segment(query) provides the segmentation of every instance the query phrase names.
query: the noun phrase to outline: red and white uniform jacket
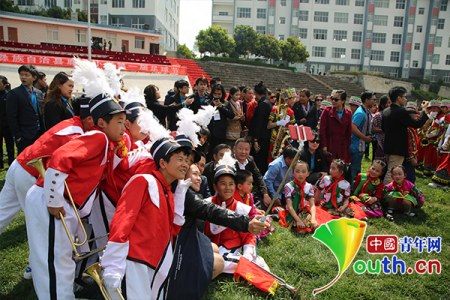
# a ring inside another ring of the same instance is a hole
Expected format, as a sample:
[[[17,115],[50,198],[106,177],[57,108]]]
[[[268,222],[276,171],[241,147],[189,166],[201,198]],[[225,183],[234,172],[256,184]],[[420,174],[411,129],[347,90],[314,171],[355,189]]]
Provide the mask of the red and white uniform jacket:
[[[244,246],[249,246],[256,247],[256,238],[253,234],[246,232],[237,232],[231,229],[208,222],[205,222],[205,234],[210,238],[212,242],[216,243],[218,246],[222,246],[229,250]],[[239,214],[243,215],[247,215],[250,213],[251,207],[243,203],[231,198],[223,202],[220,201],[217,195],[216,195],[211,198],[211,202],[228,209],[234,211]]]
[[[125,187],[117,206],[115,214],[111,222],[109,240],[101,262],[104,269],[103,276],[116,275],[124,276],[127,259],[136,262],[141,263],[154,270],[152,284],[152,294],[157,295],[162,285],[166,281],[173,257],[173,239],[179,232],[185,220],[178,219],[177,206],[182,205],[184,211],[184,203],[177,203],[171,190],[171,186],[166,181],[162,174],[157,170],[153,170],[154,166],[148,163],[140,165],[139,172],[144,173],[133,176]]]
[[[62,121],[47,131],[32,144],[17,156],[16,161],[29,173],[36,178],[40,175],[34,167],[26,165],[29,161],[40,157],[47,156],[47,157],[43,159],[44,164],[55,151],[57,149],[71,140],[84,133],[83,126],[81,120],[77,115],[75,117]]]
[[[44,196],[49,207],[62,207],[67,198],[67,191],[64,187],[64,181],[66,182],[75,203],[79,210],[80,217],[84,217],[90,213],[92,205],[97,193],[97,188],[106,171],[107,173],[112,170],[114,159],[114,152],[112,143],[110,143],[105,133],[97,130],[92,130],[68,142],[56,150],[48,161],[48,168],[45,175],[44,188]],[[42,186],[42,181],[40,178],[36,184]]]

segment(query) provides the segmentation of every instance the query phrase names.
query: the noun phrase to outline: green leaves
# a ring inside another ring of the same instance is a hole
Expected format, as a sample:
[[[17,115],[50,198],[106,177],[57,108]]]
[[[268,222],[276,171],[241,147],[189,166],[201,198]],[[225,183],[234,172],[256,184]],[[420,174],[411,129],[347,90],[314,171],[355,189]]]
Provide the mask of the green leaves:
[[[231,54],[234,50],[236,45],[234,41],[228,34],[226,30],[222,27],[218,25],[213,25],[206,29],[200,31],[196,38],[196,45],[200,53],[210,52],[215,55],[220,54]]]
[[[292,37],[288,37],[286,41],[281,41],[282,59],[288,62],[289,63],[298,63],[296,62],[302,63],[306,61],[309,56],[309,54],[306,49],[306,48],[300,41],[297,37],[291,36]]]

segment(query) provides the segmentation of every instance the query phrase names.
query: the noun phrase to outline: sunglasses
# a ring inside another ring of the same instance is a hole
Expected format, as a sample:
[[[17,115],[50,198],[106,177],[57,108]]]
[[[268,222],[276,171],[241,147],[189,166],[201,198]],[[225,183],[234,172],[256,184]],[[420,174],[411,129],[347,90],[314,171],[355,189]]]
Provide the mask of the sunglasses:
[[[319,139],[315,139],[310,142],[314,143],[320,143],[320,140]]]
[[[339,101],[342,100],[335,97],[331,97],[329,98],[333,101]]]

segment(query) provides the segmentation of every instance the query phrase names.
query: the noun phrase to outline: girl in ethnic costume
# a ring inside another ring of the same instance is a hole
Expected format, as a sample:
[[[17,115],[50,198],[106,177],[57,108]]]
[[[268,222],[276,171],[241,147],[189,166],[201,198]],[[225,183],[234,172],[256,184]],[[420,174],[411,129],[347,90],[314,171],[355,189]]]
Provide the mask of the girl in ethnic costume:
[[[385,162],[379,160],[375,160],[371,166],[366,174],[362,173],[358,174],[355,179],[354,184],[355,189],[350,199],[360,206],[365,213],[368,218],[373,218],[382,217],[383,213],[380,202],[383,197],[384,183],[380,179],[386,166]]]
[[[388,207],[386,217],[390,221],[394,221],[393,215],[394,209],[398,209],[399,211],[403,211],[404,214],[411,217],[415,216],[415,213],[411,211],[412,207],[416,207],[421,208],[425,200],[422,192],[415,187],[414,184],[407,180],[404,167],[400,165],[392,168],[391,171],[393,181],[385,186],[385,200]]]
[[[306,179],[309,175],[309,167],[307,163],[301,160],[296,163],[293,173],[294,180],[285,185],[286,210],[279,211],[280,220],[280,224],[285,227],[289,227],[293,226],[296,232],[304,232],[308,233],[313,231],[321,224],[333,219],[327,212],[320,207],[315,207],[314,199],[315,187],[306,181]]]
[[[350,183],[344,179],[345,162],[339,158],[332,161],[330,168],[330,175],[324,176],[318,185],[318,189],[315,194],[316,204],[318,204],[328,211],[328,213],[336,218],[343,217],[362,219],[366,218],[364,211],[357,205],[348,201],[351,194],[350,187]]]

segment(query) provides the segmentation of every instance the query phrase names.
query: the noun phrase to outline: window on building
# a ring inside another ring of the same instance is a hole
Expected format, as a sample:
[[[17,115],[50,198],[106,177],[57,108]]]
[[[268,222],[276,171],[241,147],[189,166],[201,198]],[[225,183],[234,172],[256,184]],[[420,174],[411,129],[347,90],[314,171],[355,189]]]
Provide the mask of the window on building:
[[[59,31],[57,26],[47,26],[47,39],[50,41],[58,41],[59,39]]]
[[[420,43],[415,43],[414,46],[414,50],[420,50]]]
[[[309,0],[299,0],[300,3],[309,3]]]
[[[72,0],[64,0],[64,7],[69,8],[73,7],[72,6]]]
[[[227,16],[230,14],[227,12],[221,12],[223,11],[219,12],[219,16]]]
[[[337,23],[348,23],[348,18],[349,14],[347,13],[335,12],[334,15],[334,22]]]
[[[133,4],[132,4],[133,6],[131,7],[136,8],[145,8],[145,0],[133,0]]]
[[[432,57],[432,64],[439,64],[440,56],[440,54],[433,54]]]
[[[328,22],[328,12],[315,11],[314,14],[314,21],[319,22]]]
[[[285,35],[279,35],[279,38],[278,39],[282,41],[285,40]]]
[[[306,28],[299,28],[298,33],[298,37],[301,39],[307,39],[307,35],[308,29]]]
[[[268,30],[267,34],[272,35],[274,35],[275,28],[273,24],[269,24],[268,26]]]
[[[434,42],[434,46],[437,47],[442,47],[442,43],[443,37],[441,36],[436,36]]]
[[[422,7],[418,9],[418,14],[420,15],[424,15],[425,11],[425,8]]]
[[[394,19],[394,27],[403,27],[403,21],[404,17],[402,16],[395,16]]]
[[[280,17],[279,20],[279,24],[285,24],[286,22],[286,18],[284,17]]]
[[[86,42],[86,30],[75,30],[76,40],[78,43],[85,44]]]
[[[355,0],[355,6],[359,6],[363,7],[365,4],[365,0]]]
[[[23,6],[33,6],[35,5],[34,0],[18,0],[18,5]]]
[[[136,17],[132,17],[131,23],[131,27],[134,28],[139,29],[143,29],[144,25],[145,25],[144,20],[143,18]]]
[[[332,51],[332,57],[335,58],[345,58],[346,52],[346,48],[334,48],[333,46]]]
[[[349,0],[336,0],[336,5],[340,5],[347,6],[349,5]]]
[[[140,37],[136,36],[135,39],[135,48],[140,49],[144,49],[145,47],[145,39],[144,37]]]
[[[305,10],[302,10],[298,11],[299,22],[300,21],[308,21],[309,13],[310,12]]]
[[[258,8],[257,11],[257,18],[260,19],[266,19],[266,9],[262,8]]]
[[[122,0],[112,0],[112,7],[115,8],[124,8],[124,2],[126,1]]]
[[[440,7],[440,11],[447,11],[448,1],[449,0],[441,0]]]
[[[330,1],[328,0],[315,0],[315,3],[318,4],[329,4]]]
[[[423,27],[419,25],[416,27],[416,32],[421,33],[423,31]]]
[[[124,24],[122,17],[118,17],[112,16],[110,18],[111,25],[114,26],[118,27],[122,27]]]
[[[326,55],[326,47],[321,47],[313,46],[312,49],[312,57],[325,57]]]
[[[237,17],[240,18],[251,18],[251,8],[248,8],[238,7],[237,13]]]
[[[380,33],[374,32],[372,35],[372,42],[375,43],[386,43],[386,33]]]
[[[286,0],[281,0],[280,2],[281,6],[286,6]]]
[[[376,0],[374,1],[375,7],[382,8],[389,8],[389,0]]]
[[[340,41],[346,41],[347,37],[347,31],[345,30],[334,30],[333,33],[333,40]]]
[[[107,17],[106,15],[101,15],[100,18],[100,24],[105,25],[107,25],[108,24]]]
[[[256,26],[256,31],[257,33],[266,34],[266,26]]]
[[[105,5],[109,3],[106,3],[109,1],[105,0],[101,0],[101,2],[100,3]]]
[[[405,4],[406,0],[396,0],[396,9],[405,9]]]
[[[80,4],[81,2],[81,0],[74,0],[74,4]]]
[[[351,49],[351,59],[360,59],[361,57],[361,49]]]
[[[437,28],[438,29],[444,29],[445,23],[445,19],[438,19]]]
[[[363,24],[364,14],[354,14],[354,24]]]
[[[402,35],[400,34],[393,34],[392,37],[392,44],[396,45],[400,45],[401,43]]]
[[[53,7],[57,5],[57,1],[55,0],[45,0],[44,3],[45,7]]]
[[[443,76],[443,82],[446,83],[450,83],[450,73],[447,73],[447,74]],[[449,57],[448,55],[447,58]]]
[[[413,60],[412,65],[413,68],[418,68],[419,63],[418,62],[417,60]]]
[[[450,55],[446,55],[446,60],[445,64],[448,65],[450,65]]]
[[[112,46],[115,47],[117,43],[117,38],[115,33],[107,33],[106,35],[106,39],[109,41],[111,41]]]
[[[384,51],[380,50],[372,50],[371,53],[371,57],[370,59],[374,61],[383,61],[384,59]]]
[[[314,39],[322,40],[326,40],[327,38],[327,30],[325,29],[314,29],[313,34]]]
[[[386,15],[375,15],[374,18],[373,23],[374,21],[374,25],[383,26],[387,26],[388,22],[388,16]]]
[[[399,62],[400,58],[400,52],[396,51],[391,51],[390,60],[392,62]]]
[[[362,40],[362,32],[360,31],[353,31],[352,40],[354,42],[361,42]]]

